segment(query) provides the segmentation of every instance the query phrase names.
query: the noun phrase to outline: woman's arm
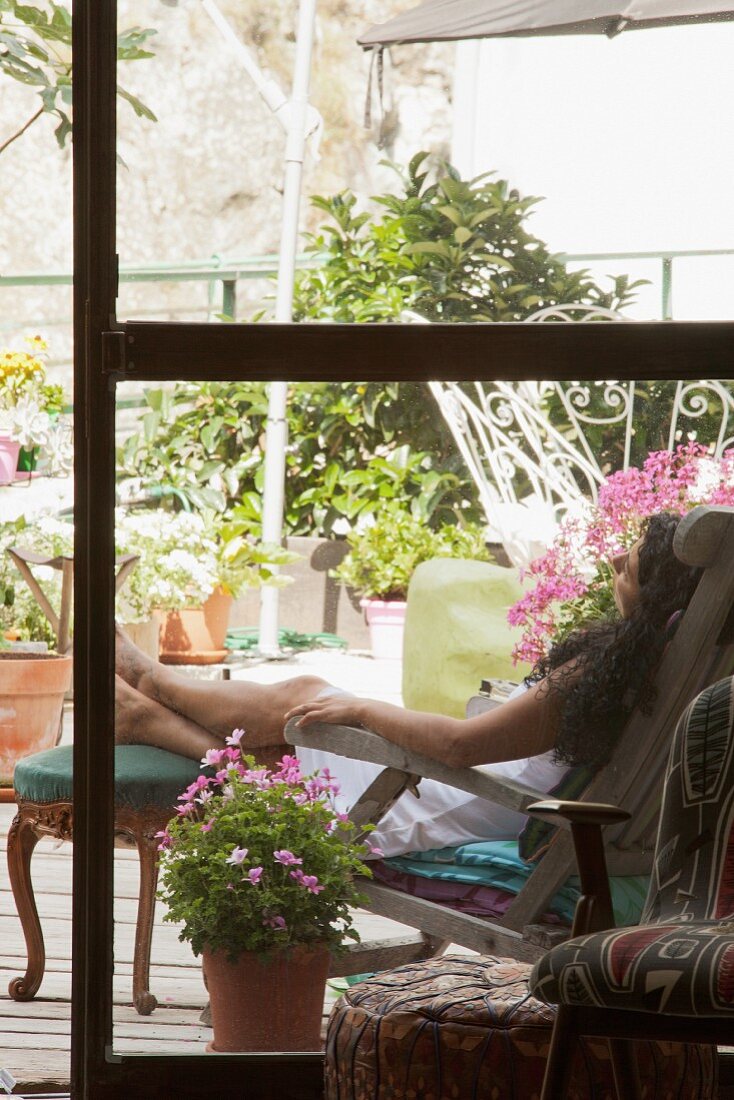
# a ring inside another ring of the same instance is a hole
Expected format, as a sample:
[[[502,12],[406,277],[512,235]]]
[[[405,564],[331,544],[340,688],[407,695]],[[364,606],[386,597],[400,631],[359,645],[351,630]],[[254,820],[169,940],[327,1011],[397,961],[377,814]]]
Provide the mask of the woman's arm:
[[[408,750],[424,754],[450,766],[459,767],[520,759],[548,751],[554,746],[558,727],[561,701],[557,694],[548,690],[547,682],[542,681],[520,696],[471,719],[459,719],[401,708],[388,703],[342,695],[331,695],[314,699],[295,707],[285,715],[285,721],[298,716],[298,726],[305,729],[314,721],[348,725],[361,724]]]

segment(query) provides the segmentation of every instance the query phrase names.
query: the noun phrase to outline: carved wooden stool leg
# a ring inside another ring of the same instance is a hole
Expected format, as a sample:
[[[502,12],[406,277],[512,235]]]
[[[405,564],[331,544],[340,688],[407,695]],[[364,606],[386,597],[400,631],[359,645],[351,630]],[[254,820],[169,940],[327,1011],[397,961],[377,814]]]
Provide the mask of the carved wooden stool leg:
[[[158,871],[157,839],[138,832],[135,837],[138,851],[140,868],[140,886],[133,965],[133,1001],[136,1011],[142,1015],[150,1015],[157,1006],[157,999],[149,990],[150,960]]]
[[[11,998],[20,1001],[32,1000],[39,988],[45,971],[45,949],[42,931],[34,896],[30,870],[31,857],[40,836],[35,831],[33,819],[20,810],[14,819],[8,834],[7,845],[8,873],[16,907],[25,938],[28,957],[28,966],[24,976],[13,978],[9,984],[8,991]]]

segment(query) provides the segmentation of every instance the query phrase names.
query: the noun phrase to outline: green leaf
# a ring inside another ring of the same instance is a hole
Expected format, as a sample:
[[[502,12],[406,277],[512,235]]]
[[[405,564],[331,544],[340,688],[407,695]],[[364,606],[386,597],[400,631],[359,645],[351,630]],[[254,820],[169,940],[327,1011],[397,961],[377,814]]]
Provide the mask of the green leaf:
[[[117,89],[118,95],[130,104],[138,117],[144,117],[152,121],[157,121],[157,117],[150,108],[147,107],[139,98],[126,90],[118,84]]]

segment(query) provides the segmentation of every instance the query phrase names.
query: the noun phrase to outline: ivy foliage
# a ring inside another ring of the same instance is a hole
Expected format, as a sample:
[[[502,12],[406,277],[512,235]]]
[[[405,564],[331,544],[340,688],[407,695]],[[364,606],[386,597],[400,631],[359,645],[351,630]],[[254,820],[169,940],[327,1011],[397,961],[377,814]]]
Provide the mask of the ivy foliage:
[[[585,271],[568,271],[566,263],[528,230],[526,222],[539,198],[524,196],[490,172],[466,182],[452,166],[441,162],[436,173],[429,171],[429,153],[419,152],[404,171],[394,165],[402,190],[373,197],[374,211],[357,211],[357,197],[349,189],[330,197],[312,197],[312,204],[331,220],[308,237],[307,250],[318,262],[297,274],[294,308],[296,319],[346,323],[399,320],[404,311],[413,311],[430,322],[519,322],[544,307],[572,303],[619,310],[629,301],[636,286],[625,275],[614,278],[610,291],[603,291]]]
[[[0,152],[24,132],[43,112],[52,115],[57,121],[55,134],[59,147],[63,148],[72,130],[71,113],[72,98],[71,13],[65,5],[52,2],[40,5],[19,3],[15,0],[0,0],[0,71],[15,80],[37,90],[41,100],[39,111],[0,147]],[[118,62],[144,59],[154,56],[145,46],[155,30],[133,27],[119,33],[117,44]],[[156,121],[156,116],[142,101],[118,84],[118,94],[131,105],[137,116]]]

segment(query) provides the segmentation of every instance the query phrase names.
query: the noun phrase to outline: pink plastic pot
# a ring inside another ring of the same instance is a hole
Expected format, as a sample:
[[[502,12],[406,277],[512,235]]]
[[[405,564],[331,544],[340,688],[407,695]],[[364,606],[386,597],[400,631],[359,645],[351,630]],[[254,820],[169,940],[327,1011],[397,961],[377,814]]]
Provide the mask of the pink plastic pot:
[[[406,601],[386,601],[374,599],[362,599],[359,604],[364,610],[367,623],[370,631],[371,647],[373,657],[383,659],[393,659],[398,660],[402,658],[404,628],[407,605]]]
[[[8,437],[0,436],[0,485],[6,485],[10,484],[14,481],[16,473],[20,446],[18,442],[13,440]]]

